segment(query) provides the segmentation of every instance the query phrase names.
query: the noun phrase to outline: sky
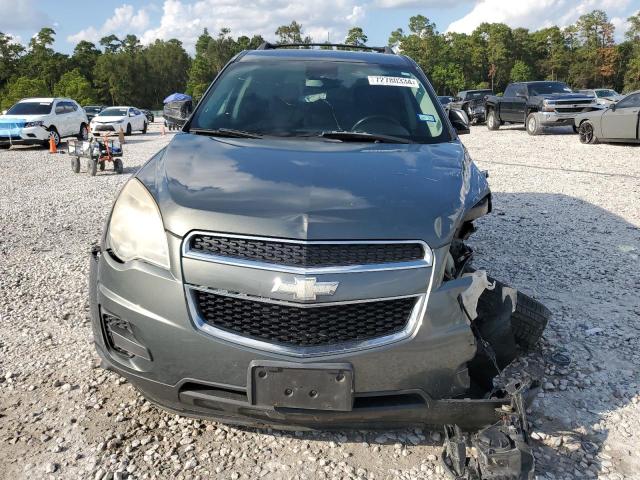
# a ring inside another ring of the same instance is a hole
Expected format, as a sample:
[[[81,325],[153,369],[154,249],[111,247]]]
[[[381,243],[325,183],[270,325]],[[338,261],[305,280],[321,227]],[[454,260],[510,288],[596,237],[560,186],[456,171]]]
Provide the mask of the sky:
[[[121,37],[129,33],[136,34],[145,45],[157,39],[178,38],[192,54],[195,42],[205,26],[213,35],[223,27],[231,28],[232,36],[260,34],[268,40],[275,40],[274,32],[277,27],[295,20],[303,26],[304,32],[317,41],[342,42],[347,31],[353,26],[362,26],[369,39],[368,45],[386,45],[390,33],[397,28],[406,28],[409,17],[420,13],[435,22],[440,32],[452,31],[469,33],[482,22],[503,22],[513,27],[525,27],[533,30],[552,25],[566,26],[574,22],[582,14],[597,8],[605,11],[616,28],[616,39],[621,40],[627,27],[626,19],[640,10],[640,0],[323,0],[312,2],[304,0],[81,0],[0,0],[0,32],[12,35],[18,41],[25,44],[43,26],[52,27],[57,33],[55,49],[69,54],[80,39],[96,42],[102,37],[111,34]]]

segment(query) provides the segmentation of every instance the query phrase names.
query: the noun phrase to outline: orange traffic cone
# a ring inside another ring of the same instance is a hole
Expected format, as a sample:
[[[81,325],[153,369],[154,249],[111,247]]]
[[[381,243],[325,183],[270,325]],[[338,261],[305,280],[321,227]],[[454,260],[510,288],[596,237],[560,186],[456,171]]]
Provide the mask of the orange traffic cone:
[[[50,135],[49,144],[49,153],[57,153],[57,150],[55,142],[53,135]]]

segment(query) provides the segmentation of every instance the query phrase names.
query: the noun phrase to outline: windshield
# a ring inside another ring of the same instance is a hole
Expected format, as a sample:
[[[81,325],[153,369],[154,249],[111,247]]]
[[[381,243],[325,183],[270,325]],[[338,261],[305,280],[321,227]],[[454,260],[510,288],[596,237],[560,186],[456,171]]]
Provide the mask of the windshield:
[[[113,108],[107,108],[101,111],[98,115],[99,116],[126,116],[129,109],[125,108],[119,108],[115,107]]]
[[[597,90],[595,91],[596,95],[598,98],[609,97],[613,97],[618,96],[618,93],[612,90],[608,89],[603,89],[601,90]]]
[[[484,91],[479,91],[467,92],[466,97],[466,99],[479,99],[492,94],[492,90],[482,90]]]
[[[21,102],[16,104],[7,111],[7,115],[46,115],[51,113],[52,103],[50,102]]]
[[[84,107],[85,112],[90,113],[97,113],[101,111],[101,107],[97,106],[88,106]]]
[[[562,82],[541,82],[537,83],[528,85],[529,94],[534,96],[537,95],[560,94],[572,93],[571,87]]]
[[[216,83],[208,96],[203,99],[193,118],[190,129],[204,129],[208,130],[231,129],[262,135],[286,137],[316,137],[326,132],[355,132],[392,136],[419,143],[431,143],[450,140],[436,106],[437,99],[429,94],[422,82],[411,70],[392,66],[358,63],[321,61],[271,60],[267,62],[242,62],[231,65]]]

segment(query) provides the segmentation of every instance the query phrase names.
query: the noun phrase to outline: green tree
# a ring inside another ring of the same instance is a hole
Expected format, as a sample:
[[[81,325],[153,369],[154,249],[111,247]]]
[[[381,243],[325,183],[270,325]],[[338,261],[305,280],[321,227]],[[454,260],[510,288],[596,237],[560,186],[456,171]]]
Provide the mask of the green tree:
[[[8,108],[23,98],[50,96],[50,91],[45,83],[42,79],[23,76],[22,77],[18,77],[8,82],[2,96],[2,108],[4,109]]]
[[[143,54],[149,67],[149,75],[153,80],[149,85],[148,94],[150,97],[151,106],[155,108],[160,108],[162,104],[162,100],[169,94],[175,92],[182,92],[186,89],[191,60],[180,41],[175,39],[166,41],[158,40],[144,49]]]
[[[78,68],[81,74],[87,79],[91,81],[93,77],[93,71],[96,62],[101,53],[96,47],[94,43],[82,40],[75,47],[70,62],[74,67]]]
[[[0,89],[4,86],[9,78],[16,74],[21,56],[22,56],[25,50],[23,46],[14,41],[13,37],[0,32]]]
[[[275,32],[276,36],[279,38],[278,43],[283,44],[296,43],[294,44],[307,43],[311,43],[312,41],[311,37],[307,36],[304,36],[302,25],[301,25],[294,20],[288,25],[283,25],[278,27]]]
[[[114,53],[118,51],[121,47],[122,43],[116,35],[112,34],[107,36],[103,37],[99,40],[99,44],[103,47],[105,53]]]
[[[72,98],[73,99],[82,105],[92,104],[96,101],[91,83],[83,76],[79,68],[73,70],[62,75],[62,76],[54,88],[54,94],[55,96]]]
[[[48,91],[53,91],[54,86],[62,74],[68,70],[68,56],[54,51],[52,47],[55,40],[55,31],[48,27],[44,27],[35,36],[31,38],[26,55],[22,58],[20,71],[23,76],[31,77],[37,72],[38,77],[45,82]]]
[[[352,27],[348,32],[345,40],[345,44],[357,46],[362,46],[366,44],[368,40],[368,38],[361,27]]]
[[[533,73],[530,67],[526,63],[521,60],[515,61],[510,73],[510,82],[519,82],[530,81],[533,77]]]
[[[625,34],[627,41],[624,45],[620,45],[620,49],[626,53],[627,62],[619,65],[618,71],[625,70],[624,79],[624,89],[626,92],[640,89],[640,11],[638,13],[628,18],[629,28]]]

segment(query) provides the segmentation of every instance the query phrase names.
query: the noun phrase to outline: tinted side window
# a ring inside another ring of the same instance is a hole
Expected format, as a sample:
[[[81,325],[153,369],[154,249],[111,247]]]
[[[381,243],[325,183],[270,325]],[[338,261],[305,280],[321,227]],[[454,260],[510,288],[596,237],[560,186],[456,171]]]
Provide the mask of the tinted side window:
[[[634,94],[625,98],[617,103],[616,108],[622,108],[639,107],[640,105],[640,94]]]
[[[508,85],[505,91],[504,96],[505,97],[515,97],[516,95],[516,85]]]
[[[65,107],[69,110],[67,111],[73,112],[77,111],[78,107],[74,102],[67,102],[67,106]]]

